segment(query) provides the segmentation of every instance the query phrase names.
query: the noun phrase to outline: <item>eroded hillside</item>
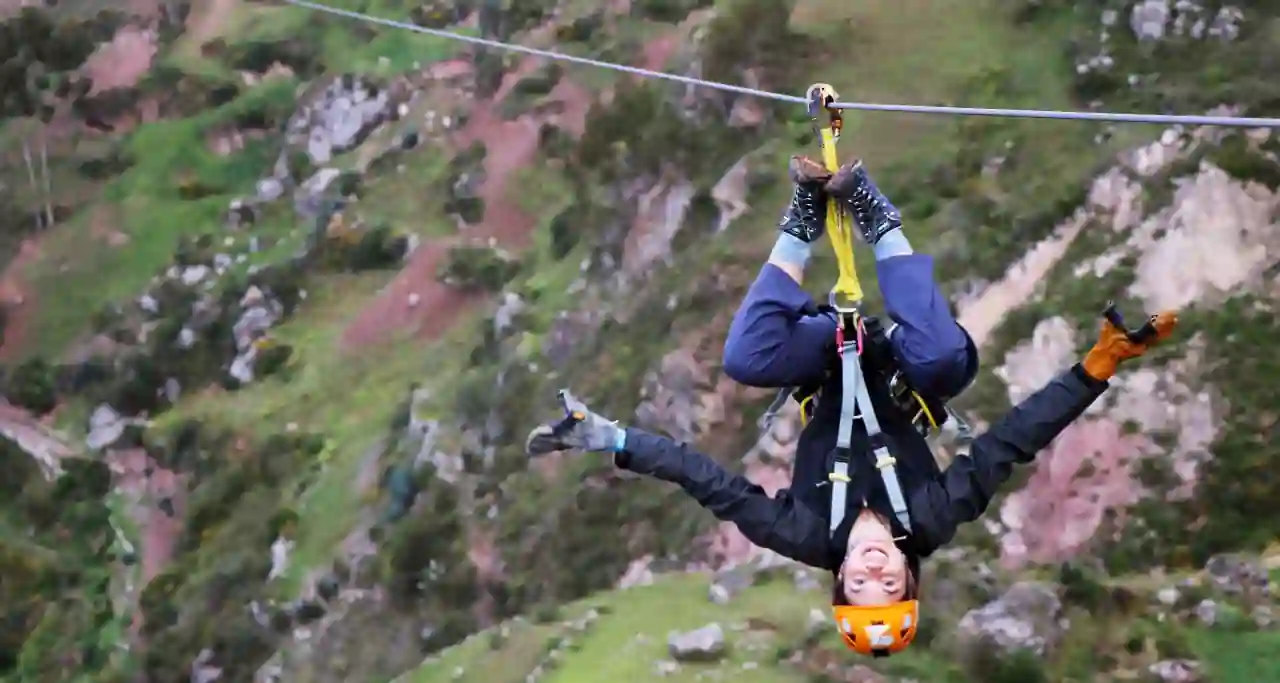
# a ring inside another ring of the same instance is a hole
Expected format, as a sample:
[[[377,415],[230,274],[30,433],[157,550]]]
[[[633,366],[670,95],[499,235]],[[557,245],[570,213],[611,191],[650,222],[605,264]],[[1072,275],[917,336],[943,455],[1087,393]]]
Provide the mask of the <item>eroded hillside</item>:
[[[868,115],[850,118],[844,153],[863,157],[904,212],[916,249],[932,253],[962,321],[980,344],[985,370],[959,404],[976,420],[990,419],[1087,348],[1100,305],[1112,298],[1131,311],[1182,308],[1185,338],[1146,359],[1031,466],[925,577],[928,625],[911,657],[854,663],[820,627],[824,579],[760,551],[668,486],[619,474],[607,461],[570,453],[529,464],[520,445],[565,384],[611,415],[697,443],[771,490],[785,485],[797,418],[788,413],[763,435],[755,422],[771,395],[737,386],[720,372],[721,347],[732,311],[768,252],[785,198],[784,159],[814,146],[803,112],[759,100],[505,54],[271,3],[235,0],[105,3],[65,0],[40,10],[0,0],[5,101],[0,138],[0,251],[4,256],[4,503],[0,510],[0,681],[69,681],[586,681],[620,679],[819,681],[1280,681],[1269,574],[1275,571],[1276,415],[1271,398],[1280,224],[1280,140],[1275,132]],[[635,0],[612,3],[334,0],[333,6],[618,62],[792,93],[819,79],[860,100],[1273,115],[1280,109],[1280,9],[1269,2],[910,0],[896,2]],[[815,292],[835,270],[824,253]]]

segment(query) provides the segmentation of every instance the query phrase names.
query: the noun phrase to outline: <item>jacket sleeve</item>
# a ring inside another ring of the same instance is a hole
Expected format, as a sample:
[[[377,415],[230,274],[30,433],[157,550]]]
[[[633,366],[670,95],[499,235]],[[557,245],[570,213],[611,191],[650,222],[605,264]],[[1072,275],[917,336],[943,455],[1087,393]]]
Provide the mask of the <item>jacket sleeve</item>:
[[[733,523],[752,543],[808,565],[824,569],[829,563],[826,521],[793,498],[785,489],[772,498],[760,487],[743,476],[731,473],[709,458],[683,443],[630,427],[626,433],[626,450],[615,455],[615,465],[628,470],[678,484],[701,505],[721,520]]]
[[[787,274],[772,264],[765,264],[735,315],[725,343],[723,363],[726,374],[739,383],[753,387],[774,388],[805,385],[820,382],[829,366],[830,357],[834,352],[835,321],[825,316],[814,315],[816,309],[810,296]]]
[[[1010,476],[1013,463],[1029,463],[1108,388],[1109,384],[1089,377],[1080,366],[1076,365],[1024,400],[975,440],[968,455],[959,457],[937,478],[913,493],[911,505],[915,540],[922,557],[951,542],[959,525],[976,520],[985,510],[998,489]]]

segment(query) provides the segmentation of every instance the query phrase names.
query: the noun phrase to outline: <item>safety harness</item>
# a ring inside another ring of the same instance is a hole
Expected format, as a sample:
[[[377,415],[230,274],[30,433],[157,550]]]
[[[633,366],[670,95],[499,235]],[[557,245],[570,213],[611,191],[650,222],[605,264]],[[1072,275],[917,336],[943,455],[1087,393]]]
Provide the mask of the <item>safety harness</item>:
[[[863,422],[876,468],[879,472],[896,519],[909,534],[913,529],[905,497],[886,438],[871,400],[861,361],[868,342],[868,325],[860,310],[863,294],[854,261],[852,221],[839,201],[829,197],[825,227],[838,263],[838,279],[830,293],[828,311],[836,321],[836,346],[840,359],[842,382],[840,418],[832,469],[828,475],[831,492],[829,533],[833,538],[846,517],[854,422]],[[840,168],[836,148],[844,123],[839,110],[830,106],[838,101],[838,96],[829,84],[814,84],[807,91],[808,109],[820,142],[824,166],[833,174]],[[967,423],[945,405],[927,401],[909,386],[900,372],[891,373],[890,394],[901,408],[915,410],[913,420],[923,435],[940,427],[938,407],[945,411],[943,421],[953,420],[963,448],[972,440],[972,432]],[[806,423],[816,391],[786,389],[781,391],[759,421],[762,430],[767,431],[787,400],[793,397],[800,401],[802,418]],[[882,334],[876,324],[874,334],[892,335],[893,328]],[[819,121],[823,111],[827,114],[826,122]]]
[[[854,262],[852,221],[839,201],[828,197],[826,229],[837,259],[838,279],[829,296],[829,303],[836,316],[836,346],[841,360],[842,388],[840,416],[833,466],[828,478],[832,486],[829,532],[833,537],[844,520],[846,513],[850,466],[853,455],[851,448],[854,421],[861,420],[864,425],[869,445],[896,518],[909,534],[913,530],[905,498],[892,456],[870,397],[860,358],[864,347],[865,329],[860,311],[863,294]],[[828,107],[838,101],[838,96],[829,84],[814,84],[807,92],[809,114],[818,133],[824,166],[833,174],[840,169],[836,148],[843,126],[843,118],[839,110]],[[819,120],[824,111],[827,115],[825,123]]]

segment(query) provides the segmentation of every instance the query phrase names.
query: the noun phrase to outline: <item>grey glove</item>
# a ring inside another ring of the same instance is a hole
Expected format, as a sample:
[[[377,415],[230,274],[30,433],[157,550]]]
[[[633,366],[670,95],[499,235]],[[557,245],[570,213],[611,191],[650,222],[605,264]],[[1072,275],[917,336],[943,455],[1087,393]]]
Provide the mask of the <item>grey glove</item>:
[[[573,449],[597,452],[614,451],[624,430],[615,423],[593,412],[566,389],[561,389],[558,395],[565,416],[557,422],[540,425],[531,432],[526,441],[526,452],[531,458],[557,451]]]

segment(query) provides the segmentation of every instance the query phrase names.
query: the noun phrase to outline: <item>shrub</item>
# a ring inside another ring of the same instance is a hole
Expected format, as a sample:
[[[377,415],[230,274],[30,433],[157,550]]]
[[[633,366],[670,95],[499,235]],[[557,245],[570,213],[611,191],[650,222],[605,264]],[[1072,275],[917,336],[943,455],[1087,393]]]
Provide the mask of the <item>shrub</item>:
[[[390,268],[400,263],[408,249],[408,237],[394,233],[389,225],[380,225],[362,231],[357,241],[349,245],[343,245],[338,259],[341,269],[352,272],[358,272]]]
[[[448,483],[437,480],[421,498],[425,508],[391,526],[388,535],[381,573],[383,582],[397,599],[412,601],[435,594],[442,585],[471,583],[472,566],[465,558],[465,529],[458,515],[458,497]],[[448,596],[461,604],[466,604],[467,595],[475,596],[474,584],[467,591],[460,588],[457,595]]]
[[[1032,650],[1020,649],[1006,654],[989,647],[984,647],[965,663],[971,680],[987,683],[1048,683],[1049,679],[1043,659]]]
[[[714,4],[706,0],[638,0],[631,5],[631,16],[663,23],[679,23],[694,10]]]
[[[571,42],[584,43],[603,33],[605,28],[604,17],[604,12],[598,10],[586,15],[576,18],[569,24],[557,27],[556,34],[557,42]]]
[[[1208,152],[1207,158],[1234,178],[1247,182],[1259,182],[1273,191],[1280,190],[1280,165],[1250,148],[1248,139],[1244,135],[1236,133],[1226,137],[1220,146]]]
[[[741,82],[743,70],[755,66],[760,67],[762,87],[769,88],[795,82],[799,70],[803,69],[806,55],[805,47],[813,42],[813,37],[800,37],[790,29],[790,18],[794,3],[787,0],[735,0],[709,23],[702,50],[704,78],[726,82]]]
[[[1095,573],[1078,564],[1064,563],[1059,567],[1058,576],[1058,582],[1063,586],[1065,602],[1079,606],[1093,613],[1100,613],[1112,606],[1109,593],[1099,580]]]
[[[259,73],[265,73],[277,62],[291,68],[300,78],[308,79],[319,75],[323,68],[320,42],[313,40],[295,37],[276,41],[251,41],[228,46],[226,59],[229,66],[234,69]]]
[[[504,253],[490,247],[458,246],[450,249],[446,263],[442,265],[437,277],[447,284],[469,290],[478,290],[492,292],[499,292],[519,273],[520,263]]]
[[[501,85],[505,72],[503,56],[484,47],[478,47],[474,58],[475,86],[477,96],[484,99],[491,97],[497,92]]]
[[[6,379],[4,389],[5,398],[12,404],[30,411],[38,417],[50,412],[56,407],[57,401],[54,370],[43,358],[37,357],[18,365]]]
[[[279,343],[270,343],[260,350],[254,365],[255,374],[259,377],[269,377],[284,369],[293,352],[293,347],[287,344]]]

